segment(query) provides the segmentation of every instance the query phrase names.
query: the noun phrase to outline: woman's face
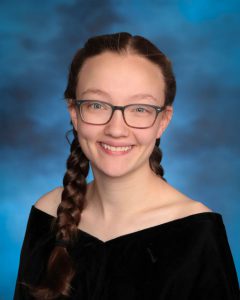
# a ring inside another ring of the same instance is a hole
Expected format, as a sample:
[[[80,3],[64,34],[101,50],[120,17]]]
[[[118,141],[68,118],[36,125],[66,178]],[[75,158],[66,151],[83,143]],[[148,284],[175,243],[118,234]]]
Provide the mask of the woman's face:
[[[149,163],[149,158],[153,150],[156,139],[160,137],[170,121],[172,114],[172,107],[169,105],[165,111],[160,112],[153,126],[145,129],[130,128],[124,121],[121,110],[115,111],[110,122],[104,125],[95,125],[87,124],[82,121],[78,111],[71,107],[69,109],[74,127],[77,131],[80,144],[83,151],[90,161],[92,168],[94,174],[104,174],[111,177],[120,177],[138,171],[145,171],[150,168]],[[137,103],[163,106],[164,102],[164,79],[159,67],[141,56],[130,54],[121,55],[109,52],[106,52],[88,59],[87,59],[80,71],[78,81],[76,93],[76,99],[98,100],[121,106]]]

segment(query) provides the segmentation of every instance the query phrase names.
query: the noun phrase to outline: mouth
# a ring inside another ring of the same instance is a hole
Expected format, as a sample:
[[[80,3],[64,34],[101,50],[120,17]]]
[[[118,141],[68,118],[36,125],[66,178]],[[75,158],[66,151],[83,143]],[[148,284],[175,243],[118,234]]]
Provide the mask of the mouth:
[[[133,147],[133,145],[125,146],[113,146],[106,144],[102,142],[99,143],[101,147],[102,148],[108,153],[112,153],[121,154],[129,152]]]

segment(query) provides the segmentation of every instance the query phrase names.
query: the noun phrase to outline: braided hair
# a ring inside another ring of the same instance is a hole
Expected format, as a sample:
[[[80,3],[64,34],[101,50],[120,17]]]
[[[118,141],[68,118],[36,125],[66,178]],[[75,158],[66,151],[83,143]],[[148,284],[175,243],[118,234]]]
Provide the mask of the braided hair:
[[[56,238],[56,242],[50,254],[46,269],[46,273],[44,278],[39,285],[30,288],[32,295],[37,299],[56,299],[60,297],[69,297],[71,294],[71,282],[75,273],[74,266],[66,245],[73,244],[76,238],[78,226],[84,206],[87,187],[87,183],[86,179],[89,171],[89,161],[83,152],[80,146],[76,130],[73,127],[73,132],[74,138],[71,144],[69,157],[66,165],[67,169],[63,179],[63,190],[60,203],[57,210],[57,217],[54,221],[53,228]],[[78,79],[78,75],[85,61],[89,58],[106,51],[122,54],[127,53],[133,53],[144,57],[160,67],[165,83],[165,105],[172,105],[176,91],[176,84],[170,61],[159,49],[148,40],[140,36],[134,36],[125,32],[102,35],[90,38],[85,44],[83,48],[79,49],[74,57],[69,71],[68,82],[64,95],[66,99],[74,99],[76,96],[76,90]],[[150,166],[154,173],[166,181],[164,177],[164,170],[161,164],[162,156],[162,152],[159,146],[160,142],[160,138],[156,140],[155,146],[149,160]]]

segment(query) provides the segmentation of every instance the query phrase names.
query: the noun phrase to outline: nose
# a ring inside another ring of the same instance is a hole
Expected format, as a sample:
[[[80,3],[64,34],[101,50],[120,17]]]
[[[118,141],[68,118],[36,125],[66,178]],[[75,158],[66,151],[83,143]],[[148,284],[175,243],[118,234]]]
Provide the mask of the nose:
[[[128,136],[129,132],[129,128],[125,122],[123,116],[123,114],[121,110],[115,110],[113,113],[111,120],[105,125],[105,134],[110,135],[113,137],[115,137]]]

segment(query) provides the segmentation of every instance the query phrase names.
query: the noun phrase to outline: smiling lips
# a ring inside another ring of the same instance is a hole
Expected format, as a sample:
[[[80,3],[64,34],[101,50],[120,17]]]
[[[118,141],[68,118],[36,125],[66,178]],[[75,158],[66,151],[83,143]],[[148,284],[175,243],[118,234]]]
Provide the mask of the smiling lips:
[[[114,153],[113,152],[117,153],[121,154],[119,153],[124,153],[129,152],[132,148],[132,146],[121,146],[115,147],[117,146],[111,146],[107,144],[101,142],[100,144],[104,150],[108,151],[106,152],[110,152]]]

